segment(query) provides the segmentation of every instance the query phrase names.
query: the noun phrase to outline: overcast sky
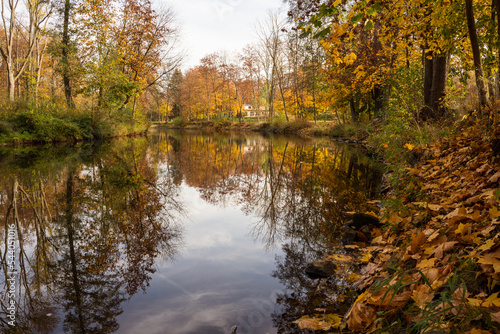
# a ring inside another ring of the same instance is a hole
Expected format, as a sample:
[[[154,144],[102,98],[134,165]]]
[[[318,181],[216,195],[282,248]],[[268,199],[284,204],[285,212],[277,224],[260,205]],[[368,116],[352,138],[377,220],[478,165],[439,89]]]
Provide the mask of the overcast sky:
[[[198,65],[201,58],[210,53],[225,50],[230,54],[241,51],[244,46],[255,41],[254,27],[256,22],[265,20],[268,10],[283,7],[282,0],[162,0],[173,7],[182,30],[182,48],[188,53],[183,65],[184,69]]]

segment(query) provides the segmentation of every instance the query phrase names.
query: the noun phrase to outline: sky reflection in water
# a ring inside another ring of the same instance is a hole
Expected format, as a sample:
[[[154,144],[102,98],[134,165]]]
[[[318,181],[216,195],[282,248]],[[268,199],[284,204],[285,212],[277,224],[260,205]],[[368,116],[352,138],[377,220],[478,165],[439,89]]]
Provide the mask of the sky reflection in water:
[[[249,228],[252,217],[246,216],[237,208],[220,208],[203,202],[194,188],[183,185],[182,196],[186,201],[186,206],[192,209],[185,224],[184,239],[185,244],[176,260],[159,263],[158,273],[155,274],[146,295],[136,295],[124,308],[124,313],[119,319],[121,326],[119,333],[171,333],[176,334],[199,333],[229,333],[232,326],[239,325],[238,333],[275,333],[270,316],[275,309],[274,292],[281,288],[279,282],[270,275],[275,267],[274,259],[275,252],[264,251],[264,245],[254,241],[249,235]]]
[[[355,150],[327,141],[280,137],[265,138],[256,134],[206,134],[183,132],[158,132],[148,138],[122,139],[99,146],[58,147],[25,149],[0,148],[0,174],[8,176],[0,179],[0,211],[7,223],[16,225],[22,242],[17,244],[16,268],[24,273],[18,279],[16,324],[21,333],[168,333],[172,334],[205,333],[229,333],[232,326],[239,325],[238,334],[293,333],[296,329],[292,323],[304,310],[296,306],[294,296],[304,299],[311,281],[304,277],[303,266],[337,244],[344,212],[363,209],[363,203],[377,191],[380,174],[371,161]],[[3,294],[0,299],[4,320],[9,299]],[[0,273],[0,284],[6,289],[7,272]],[[9,325],[0,322],[0,330],[7,331]],[[286,297],[276,303],[276,294]]]

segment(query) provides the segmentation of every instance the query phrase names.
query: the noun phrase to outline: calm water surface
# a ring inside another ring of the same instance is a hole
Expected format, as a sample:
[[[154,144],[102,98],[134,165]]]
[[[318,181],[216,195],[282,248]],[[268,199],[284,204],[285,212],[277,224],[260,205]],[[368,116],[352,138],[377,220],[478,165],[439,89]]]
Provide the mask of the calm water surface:
[[[304,265],[338,244],[344,212],[363,209],[367,199],[376,195],[381,172],[374,163],[353,148],[326,141],[284,137],[266,137],[256,134],[205,134],[198,132],[168,132],[156,131],[147,138],[123,139],[99,145],[82,145],[75,147],[0,148],[0,254],[2,269],[0,279],[1,331],[16,333],[207,333],[229,333],[232,326],[238,325],[238,333],[293,333],[299,331],[292,322],[301,316],[308,297],[308,290],[314,283],[303,274]]]

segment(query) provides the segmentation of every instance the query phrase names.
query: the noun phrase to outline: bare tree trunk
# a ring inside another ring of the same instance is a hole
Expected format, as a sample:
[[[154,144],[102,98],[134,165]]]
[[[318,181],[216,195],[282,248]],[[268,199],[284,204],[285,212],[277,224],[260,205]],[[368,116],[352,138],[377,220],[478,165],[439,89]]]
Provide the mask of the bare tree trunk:
[[[480,104],[481,108],[487,105],[487,100],[485,87],[484,82],[484,78],[481,60],[481,58],[477,33],[474,17],[473,6],[472,0],[465,0],[466,8],[466,15],[469,34],[472,50],[474,62],[474,66],[476,79],[476,85],[478,89]]]
[[[442,116],[444,112],[443,100],[445,96],[446,81],[447,73],[447,56],[443,54],[434,57],[432,82],[431,95],[431,106],[433,113],[433,118],[438,118]]]
[[[496,99],[500,98],[500,49],[500,45],[497,51],[498,63],[497,77],[496,84]],[[496,11],[497,17],[497,36],[500,36],[500,0],[494,0],[495,2]]]
[[[425,52],[424,50],[423,54],[424,60],[423,59],[424,67],[424,105],[430,109],[432,104],[431,99],[432,79],[433,75],[433,52],[431,51]],[[424,47],[425,48],[428,46]]]
[[[69,50],[70,46],[69,29],[69,21],[70,11],[71,5],[70,0],[65,0],[64,5],[63,31],[62,42],[62,58],[63,74],[62,72],[63,81],[66,103],[69,108],[73,106],[70,74],[69,63]]]
[[[351,112],[351,117],[353,122],[358,122],[359,120],[359,114],[357,109],[356,108],[354,98],[351,98],[349,101],[350,108]]]

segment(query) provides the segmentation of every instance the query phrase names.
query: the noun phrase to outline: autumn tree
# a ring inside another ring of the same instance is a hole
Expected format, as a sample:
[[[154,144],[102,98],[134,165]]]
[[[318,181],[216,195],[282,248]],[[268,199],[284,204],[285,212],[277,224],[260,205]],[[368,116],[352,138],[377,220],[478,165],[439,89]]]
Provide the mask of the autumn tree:
[[[256,31],[259,40],[260,48],[260,55],[261,63],[266,75],[267,99],[270,120],[274,117],[275,107],[274,99],[277,90],[281,97],[283,107],[283,111],[287,120],[288,120],[287,106],[284,92],[286,88],[284,64],[285,59],[284,54],[284,44],[283,35],[284,23],[280,18],[278,13],[274,12],[269,12],[265,22],[258,24]]]
[[[262,69],[261,64],[259,61],[258,51],[255,45],[250,44],[250,45],[245,46],[238,56],[244,82],[244,89],[239,91],[242,93],[242,97],[245,102],[250,104],[254,110],[258,110],[262,104],[261,100],[262,84],[263,86]]]
[[[42,26],[47,20],[50,14],[47,3],[43,1],[31,0],[27,2],[27,6],[29,17],[29,21],[28,28],[23,28],[22,24],[17,12],[19,9],[19,0],[2,0],[1,5],[1,12],[3,36],[0,46],[0,53],[6,66],[7,73],[8,93],[9,100],[13,101],[15,97],[16,84],[27,68],[32,56],[35,46],[39,44]],[[19,46],[26,40],[26,44],[23,48]]]

